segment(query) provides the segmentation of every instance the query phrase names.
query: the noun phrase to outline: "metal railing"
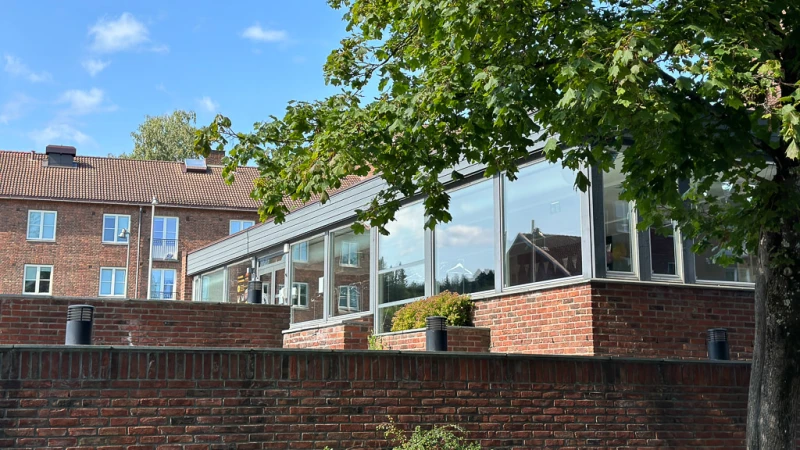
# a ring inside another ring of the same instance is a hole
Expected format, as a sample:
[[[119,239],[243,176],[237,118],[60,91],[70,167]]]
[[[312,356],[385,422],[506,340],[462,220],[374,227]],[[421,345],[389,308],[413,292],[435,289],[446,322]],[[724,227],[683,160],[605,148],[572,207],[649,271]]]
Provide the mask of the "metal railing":
[[[153,259],[156,260],[161,260],[174,261],[178,260],[178,242],[174,239],[153,239],[152,251]]]
[[[156,299],[171,300],[175,299],[175,291],[173,290],[168,290],[166,291],[155,291],[151,292],[151,299]]]

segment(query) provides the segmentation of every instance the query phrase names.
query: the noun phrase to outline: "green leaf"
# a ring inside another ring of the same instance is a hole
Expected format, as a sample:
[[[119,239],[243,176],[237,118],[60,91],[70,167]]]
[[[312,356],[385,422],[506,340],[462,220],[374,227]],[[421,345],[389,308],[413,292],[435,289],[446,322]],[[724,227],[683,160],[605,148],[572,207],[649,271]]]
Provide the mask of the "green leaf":
[[[787,157],[794,160],[797,160],[800,155],[800,149],[797,144],[796,139],[793,139],[789,144],[789,145],[787,149]]]
[[[550,153],[558,148],[558,140],[554,138],[549,138],[546,142],[543,151],[546,154]]]

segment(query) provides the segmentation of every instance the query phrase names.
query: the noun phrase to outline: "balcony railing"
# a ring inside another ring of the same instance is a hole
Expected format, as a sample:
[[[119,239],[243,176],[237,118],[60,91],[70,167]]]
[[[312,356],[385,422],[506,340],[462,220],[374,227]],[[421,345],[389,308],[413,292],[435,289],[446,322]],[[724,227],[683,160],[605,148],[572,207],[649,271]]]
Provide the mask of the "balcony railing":
[[[152,249],[153,260],[178,261],[178,249],[177,240],[173,239],[154,239]]]
[[[172,289],[167,291],[155,291],[151,292],[151,299],[162,300],[174,300],[175,298],[175,293]]]

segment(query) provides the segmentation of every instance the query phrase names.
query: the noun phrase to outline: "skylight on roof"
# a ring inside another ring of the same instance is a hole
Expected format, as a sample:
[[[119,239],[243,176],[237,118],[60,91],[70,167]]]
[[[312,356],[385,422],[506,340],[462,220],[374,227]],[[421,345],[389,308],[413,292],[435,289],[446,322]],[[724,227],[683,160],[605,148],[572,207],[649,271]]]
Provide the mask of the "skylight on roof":
[[[184,161],[185,167],[187,172],[206,172],[207,168],[205,159],[185,159]]]

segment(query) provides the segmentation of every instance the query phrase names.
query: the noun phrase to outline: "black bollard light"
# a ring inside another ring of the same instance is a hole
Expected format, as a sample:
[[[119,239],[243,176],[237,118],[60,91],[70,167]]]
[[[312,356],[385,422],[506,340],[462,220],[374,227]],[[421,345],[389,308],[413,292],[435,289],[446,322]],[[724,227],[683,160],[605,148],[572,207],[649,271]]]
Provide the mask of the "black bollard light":
[[[65,345],[91,345],[92,340],[94,307],[90,305],[72,305],[68,307],[66,330]]]
[[[426,318],[426,351],[447,351],[447,331],[446,318],[441,316],[432,316]]]
[[[707,340],[708,358],[712,360],[730,360],[730,355],[729,346],[727,333],[727,329],[723,328],[715,328],[707,330]]]
[[[262,282],[257,280],[253,280],[248,282],[248,292],[247,299],[248,303],[254,304],[258,304],[262,303]]]

